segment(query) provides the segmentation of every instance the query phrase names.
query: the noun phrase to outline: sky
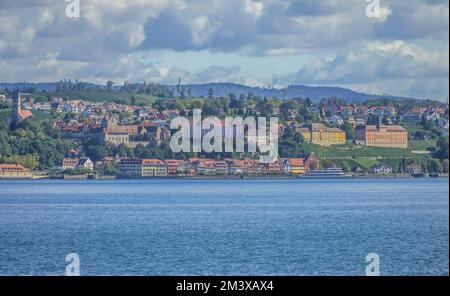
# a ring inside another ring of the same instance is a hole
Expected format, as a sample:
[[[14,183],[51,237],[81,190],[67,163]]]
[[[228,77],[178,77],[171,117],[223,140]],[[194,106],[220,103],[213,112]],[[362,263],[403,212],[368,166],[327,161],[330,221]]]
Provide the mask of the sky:
[[[181,77],[182,83],[235,82],[254,86],[282,86],[290,84],[345,87],[364,92],[444,100],[449,96],[449,0],[191,0],[80,0],[80,17],[68,17],[65,10],[74,0],[0,0],[0,82],[34,82],[58,81],[67,78],[103,84],[110,79],[120,85],[125,80],[136,82],[150,82],[176,84]],[[367,16],[367,6],[379,2],[379,13],[377,17]]]

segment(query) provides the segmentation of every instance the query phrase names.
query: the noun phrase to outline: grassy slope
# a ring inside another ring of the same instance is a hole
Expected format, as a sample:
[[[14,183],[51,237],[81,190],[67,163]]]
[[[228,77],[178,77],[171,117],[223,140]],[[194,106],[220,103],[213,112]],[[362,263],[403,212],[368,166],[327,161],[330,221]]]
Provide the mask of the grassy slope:
[[[398,168],[404,157],[407,163],[430,159],[430,155],[421,155],[412,153],[411,150],[427,150],[422,147],[435,147],[436,145],[435,141],[431,140],[429,141],[413,141],[412,145],[407,149],[382,148],[358,146],[348,143],[344,145],[340,145],[328,147],[323,147],[306,143],[307,150],[315,153],[323,160],[329,160],[341,167],[350,167],[358,166],[369,172],[371,167],[379,163],[386,163],[396,169]]]
[[[382,158],[400,158],[405,157],[410,158],[414,158],[419,157],[415,154],[411,153],[411,149],[403,149],[385,148],[371,147],[359,146],[351,144],[347,144],[343,145],[339,145],[328,147],[322,147],[315,145],[307,145],[308,149],[314,152],[318,155],[325,158],[334,159],[350,158],[354,159],[361,158],[367,158],[371,159]]]
[[[424,151],[428,149],[429,148],[437,148],[437,140],[426,140],[424,141],[409,141],[409,149],[412,151]]]

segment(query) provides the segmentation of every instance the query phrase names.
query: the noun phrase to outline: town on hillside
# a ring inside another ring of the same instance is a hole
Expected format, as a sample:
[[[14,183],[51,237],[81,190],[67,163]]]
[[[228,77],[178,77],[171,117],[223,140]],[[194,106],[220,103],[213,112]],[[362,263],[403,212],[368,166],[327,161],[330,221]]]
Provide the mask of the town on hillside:
[[[68,92],[75,84],[61,83],[55,92],[42,92],[31,89],[14,90],[4,89],[0,91],[0,178],[83,178],[88,176],[98,178],[138,178],[180,176],[299,176],[321,169],[338,168],[354,176],[407,176],[448,175],[448,142],[449,128],[448,103],[424,100],[375,99],[357,103],[334,97],[313,101],[308,98],[289,99],[263,98],[251,94],[239,95],[231,93],[227,96],[216,97],[213,90],[208,91],[208,97],[192,97],[182,89],[173,92],[157,85],[144,85],[144,91],[127,90],[127,82],[121,89],[111,88],[110,81],[103,90],[88,91]],[[259,116],[279,118],[279,156],[268,163],[260,163],[256,153],[172,153],[169,144],[170,138],[175,131],[170,129],[170,121],[180,116],[191,117],[194,109],[201,109],[204,116],[216,117],[223,120],[226,116]]]

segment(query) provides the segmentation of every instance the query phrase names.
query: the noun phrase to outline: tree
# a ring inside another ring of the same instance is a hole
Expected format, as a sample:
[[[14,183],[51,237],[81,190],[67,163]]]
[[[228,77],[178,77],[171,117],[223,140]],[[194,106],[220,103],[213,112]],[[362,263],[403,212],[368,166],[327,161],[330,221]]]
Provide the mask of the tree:
[[[92,173],[92,171],[88,169],[80,168],[75,168],[73,169],[65,169],[63,172],[63,174],[70,175],[83,175],[87,174]]]
[[[184,86],[182,86],[181,89],[180,95],[180,99],[183,100],[186,98],[186,90]]]
[[[284,120],[289,120],[290,118],[289,110],[299,110],[300,108],[300,104],[295,100],[286,100],[281,104],[280,109],[281,114]]]
[[[11,107],[11,103],[9,101],[1,100],[0,101],[0,109],[10,109]]]
[[[214,90],[211,88],[209,88],[207,92],[208,96],[209,99],[213,99],[214,95]]]
[[[444,173],[448,174],[449,172],[449,161],[448,159],[444,159],[442,162],[442,169],[443,173]]]
[[[32,170],[37,168],[39,165],[39,159],[38,155],[34,154],[30,154],[32,155],[13,155],[8,157],[4,157],[2,162],[4,163],[21,165],[27,168]]]
[[[102,160],[106,157],[108,156],[112,156],[112,154],[110,150],[105,146],[93,145],[87,145],[85,149],[86,150],[86,154],[93,162]]]
[[[312,105],[312,104],[311,100],[308,96],[305,101],[305,104],[307,107],[311,107]]]
[[[346,120],[342,126],[342,130],[346,133],[346,136],[347,140],[353,140],[354,138],[354,129],[352,125],[352,124],[347,121]]]
[[[436,159],[430,159],[432,160],[428,161],[427,167],[427,171],[430,173],[440,173],[442,170],[442,166],[438,160]]]
[[[367,121],[367,125],[378,125],[380,123],[380,119],[379,116],[375,116],[371,114],[370,116],[369,114]]]
[[[235,109],[241,109],[244,105],[244,101],[240,99],[237,98],[235,94],[231,93],[230,93],[229,97],[230,101],[230,103],[229,107]]]
[[[115,151],[117,155],[121,156],[119,157],[123,157],[134,158],[135,156],[134,151],[130,148],[124,144],[119,144],[121,145],[117,146],[116,151]]]
[[[414,136],[414,138],[417,140],[425,140],[425,133],[421,130],[417,130]]]
[[[258,101],[256,105],[257,109],[258,109],[262,116],[267,117],[271,116],[273,112],[273,108],[269,101],[268,102],[267,98],[262,99],[264,100],[258,100]]]
[[[281,138],[279,148],[281,157],[297,157],[302,154],[306,152],[303,146],[304,140],[303,136],[294,129],[290,128],[288,128],[285,132]]]
[[[73,147],[73,143],[60,139],[56,130],[54,129],[50,120],[43,120],[36,117],[32,117],[20,123],[12,130],[6,129],[0,131],[0,153],[3,162],[8,162],[21,164],[31,169],[44,169],[54,167]]]
[[[446,137],[440,137],[437,143],[438,149],[437,153],[436,154],[437,157],[442,160],[444,159],[448,159],[449,157],[449,138],[448,136]]]
[[[74,113],[67,113],[64,115],[64,119],[63,120],[67,123],[72,120],[76,118],[76,114]]]
[[[103,175],[112,176],[117,175],[119,172],[118,168],[114,165],[111,163],[108,164],[103,166],[102,171]]]
[[[187,95],[190,99],[192,96],[192,88],[190,85],[187,89]]]
[[[107,81],[106,86],[106,90],[108,91],[112,91],[113,85],[114,83],[111,81]]]

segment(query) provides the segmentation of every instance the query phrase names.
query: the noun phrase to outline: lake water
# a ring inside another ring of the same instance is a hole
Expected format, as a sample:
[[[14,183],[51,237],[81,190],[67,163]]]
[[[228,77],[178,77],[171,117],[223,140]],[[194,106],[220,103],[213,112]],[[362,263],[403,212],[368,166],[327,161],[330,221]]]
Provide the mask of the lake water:
[[[449,179],[326,180],[274,180],[270,179],[246,180],[183,180],[52,181],[0,181],[0,275],[64,275],[66,266],[65,258],[68,253],[75,252],[80,256],[81,275],[365,275],[367,253],[379,254],[381,275],[446,275],[449,271]]]

